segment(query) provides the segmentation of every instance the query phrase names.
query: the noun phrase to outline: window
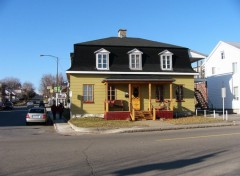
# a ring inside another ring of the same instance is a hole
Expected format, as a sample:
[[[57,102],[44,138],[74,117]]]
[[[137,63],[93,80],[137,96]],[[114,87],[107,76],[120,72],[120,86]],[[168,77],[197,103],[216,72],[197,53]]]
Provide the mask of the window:
[[[129,56],[129,68],[133,70],[141,70],[142,68],[142,55],[143,53],[137,49],[134,49],[128,52]]]
[[[109,85],[108,88],[108,100],[115,100],[116,98],[116,93],[115,86],[113,85]]]
[[[232,63],[232,68],[233,74],[237,73],[237,62],[233,62],[235,63]]]
[[[161,69],[164,70],[172,70],[172,57],[173,53],[172,53],[167,50],[162,51],[164,52],[159,53],[160,57],[160,61]]]
[[[162,85],[157,85],[156,88],[156,101],[159,102],[163,102],[164,100],[163,91],[164,93],[164,86]]]
[[[212,74],[216,74],[216,67],[212,67]]]
[[[92,102],[93,102],[93,90],[94,86],[91,84],[84,84],[83,87],[83,102],[87,103]]]
[[[237,100],[239,99],[238,92],[238,87],[234,87],[233,92],[234,99]]]
[[[109,55],[111,53],[103,48],[95,52],[96,56],[96,68],[99,70],[109,70]]]
[[[184,95],[183,89],[183,85],[177,85],[176,88],[175,92],[176,96],[176,101],[183,101]]]
[[[224,51],[221,51],[221,59],[225,59],[225,56]]]

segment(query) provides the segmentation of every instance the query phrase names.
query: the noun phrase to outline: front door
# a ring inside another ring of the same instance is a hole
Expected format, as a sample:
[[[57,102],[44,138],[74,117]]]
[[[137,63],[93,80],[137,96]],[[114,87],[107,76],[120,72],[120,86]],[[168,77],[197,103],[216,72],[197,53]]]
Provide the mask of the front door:
[[[134,110],[140,110],[140,87],[138,86],[133,86],[132,89],[132,105]]]

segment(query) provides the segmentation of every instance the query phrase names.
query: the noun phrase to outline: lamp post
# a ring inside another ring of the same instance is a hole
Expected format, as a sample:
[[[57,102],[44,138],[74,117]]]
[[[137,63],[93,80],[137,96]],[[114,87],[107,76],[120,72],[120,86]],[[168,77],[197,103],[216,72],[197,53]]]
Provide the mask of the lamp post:
[[[58,92],[58,86],[59,88],[58,81],[58,63],[59,61],[58,60],[59,58],[55,56],[51,55],[40,55],[40,57],[51,57],[56,59],[57,63],[57,76],[56,80],[57,88],[57,94]]]

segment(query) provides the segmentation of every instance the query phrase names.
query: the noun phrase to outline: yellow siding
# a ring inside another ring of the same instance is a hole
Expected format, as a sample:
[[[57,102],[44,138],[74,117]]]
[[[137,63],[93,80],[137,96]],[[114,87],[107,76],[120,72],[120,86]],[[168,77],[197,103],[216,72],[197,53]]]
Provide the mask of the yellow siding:
[[[194,94],[194,81],[193,76],[176,76],[172,79],[176,79],[175,80],[173,83],[173,99],[174,111],[179,112],[186,111],[190,111],[194,112],[195,111]],[[184,101],[182,102],[176,102],[175,90],[177,85],[183,85],[184,87]],[[156,102],[155,96],[156,84],[152,84],[152,100],[151,102],[153,106],[160,106],[161,104],[160,102]],[[164,85],[164,99],[170,99],[170,88],[169,84],[161,84]]]
[[[175,86],[181,84],[184,86],[184,102],[178,102],[174,101],[174,111],[182,112],[183,111],[190,111],[194,112],[195,111],[194,94],[194,80],[193,76],[181,76],[183,77],[177,76],[179,77],[175,77],[176,80],[173,85],[173,96],[175,99]]]
[[[103,114],[104,112],[105,89],[105,86],[103,82],[102,84],[103,77],[104,79],[106,75],[79,75],[73,74],[75,75],[70,75],[70,87],[72,92],[71,105],[72,105],[71,109],[73,114]],[[87,104],[82,102],[83,86],[83,84],[93,84],[94,86],[94,103],[89,103]]]
[[[70,76],[70,87],[72,92],[72,96],[71,101],[72,105],[71,109],[73,114],[102,114],[104,113],[105,89],[105,84],[101,81],[110,75],[80,75],[74,74]],[[176,80],[173,83],[173,93],[174,111],[195,111],[194,96],[194,81],[193,76],[176,76],[172,78]],[[82,103],[83,84],[94,84],[94,103],[88,104]],[[128,101],[129,99],[124,96],[128,91],[128,83],[122,84],[114,84],[116,89],[116,98],[119,99],[124,100],[124,110],[128,110]],[[147,82],[142,84],[139,84],[140,88],[141,104],[141,110],[148,110],[149,106],[149,95],[148,86]],[[175,93],[176,85],[184,85],[184,102],[175,102]],[[152,92],[151,96],[152,98],[151,103],[155,106],[159,105],[159,102],[156,102],[155,97],[156,84],[152,84]],[[169,84],[164,84],[164,98],[169,100],[170,96],[170,88]]]

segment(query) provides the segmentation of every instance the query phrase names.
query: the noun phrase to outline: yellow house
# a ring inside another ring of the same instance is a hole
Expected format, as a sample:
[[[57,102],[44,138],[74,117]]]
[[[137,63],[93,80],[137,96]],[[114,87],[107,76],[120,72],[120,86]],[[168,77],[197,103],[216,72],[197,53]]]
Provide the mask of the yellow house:
[[[87,42],[79,43],[74,45],[74,51],[71,55],[71,67],[66,71],[70,84],[71,113],[73,117],[98,116],[107,119],[129,119],[136,120],[141,119],[172,118],[179,115],[190,114],[195,111],[194,96],[194,75],[198,74],[192,69],[189,54],[189,49],[182,47],[164,43],[147,40],[139,38],[134,38],[126,37],[126,30],[119,30],[118,37],[111,37]]]

